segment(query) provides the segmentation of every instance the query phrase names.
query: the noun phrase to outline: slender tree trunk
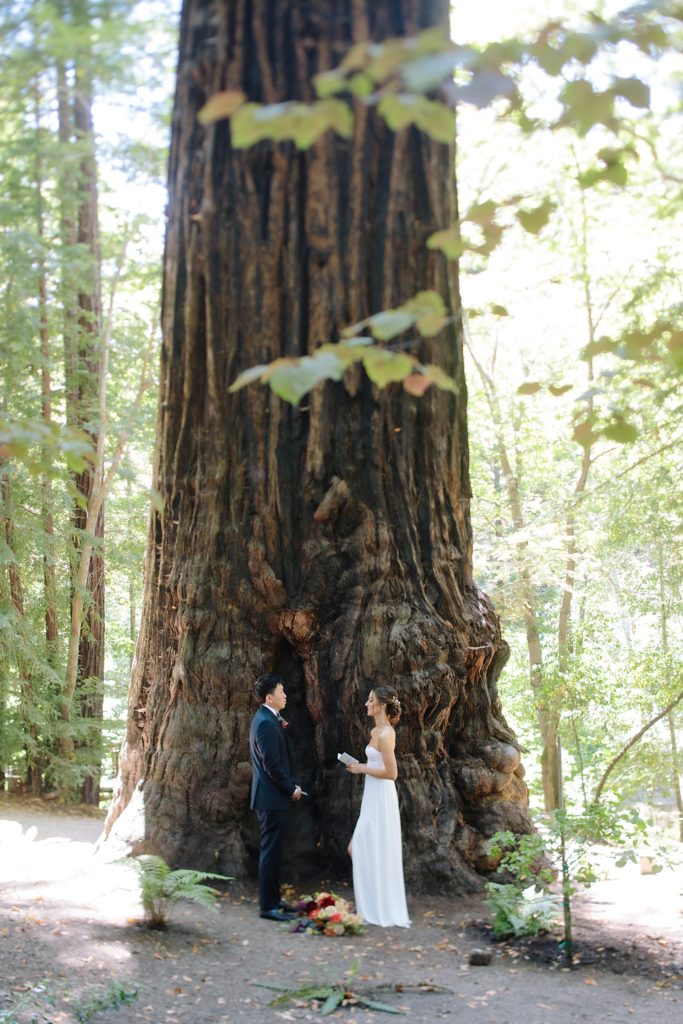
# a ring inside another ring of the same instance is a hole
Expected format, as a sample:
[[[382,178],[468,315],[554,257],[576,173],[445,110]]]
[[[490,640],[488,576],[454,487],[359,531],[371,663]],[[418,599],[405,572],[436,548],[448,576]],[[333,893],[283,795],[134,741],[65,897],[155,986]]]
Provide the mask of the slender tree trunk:
[[[41,513],[44,535],[43,569],[46,651],[48,664],[55,669],[57,661],[58,627],[57,606],[57,588],[54,525],[52,508],[54,504],[52,482],[48,473],[42,473],[41,478]],[[41,254],[39,262],[39,299],[40,321],[41,373],[42,411],[43,422],[49,427],[52,423],[52,394],[51,369],[47,305],[47,277],[44,259]],[[44,238],[41,221],[40,238]]]
[[[62,218],[65,247],[72,237],[89,255],[88,266],[80,270],[77,282],[69,282],[65,297],[65,359],[68,421],[89,433],[96,451],[102,426],[99,422],[100,369],[102,330],[97,174],[92,114],[93,90],[89,42],[85,41],[75,60],[70,82],[66,68],[58,69],[58,82],[60,137],[65,146],[75,142],[82,154],[75,184],[75,202],[68,196]],[[88,547],[91,552],[86,584],[87,599],[83,602],[83,621],[71,623],[71,634],[78,628],[79,642],[76,697],[79,716],[91,725],[85,738],[75,745],[69,731],[74,703],[65,695],[62,710],[62,755],[69,760],[77,746],[78,756],[90,766],[80,792],[83,803],[98,804],[102,754],[101,744],[104,662],[104,565],[103,561],[104,507],[100,503],[100,513],[94,527],[94,545],[83,537],[89,508],[101,483],[101,463],[98,459],[95,469],[89,466],[74,477],[81,498],[74,503],[73,516],[74,554],[72,561],[72,576],[74,582],[83,550]],[[84,38],[89,25],[89,4],[83,0],[72,0],[62,6]],[[80,603],[72,601],[72,611]]]
[[[90,254],[90,271],[78,293],[80,360],[84,372],[80,401],[81,424],[90,432],[96,447],[105,425],[100,422],[101,406],[99,400],[101,379],[102,311],[100,269],[97,172],[94,144],[94,128],[92,116],[93,90],[91,72],[77,66],[74,93],[74,122],[77,140],[86,147],[80,170],[80,202],[78,214],[78,241]],[[89,598],[81,633],[79,649],[79,707],[81,718],[88,721],[91,727],[84,745],[90,767],[80,793],[84,803],[98,805],[102,755],[101,734],[102,726],[105,640],[105,605],[103,548],[104,536],[104,507],[102,503],[97,519],[94,532],[96,540],[90,560],[87,587]],[[78,530],[84,528],[89,504],[95,491],[102,484],[102,461],[98,460],[94,469],[87,469],[77,477],[77,487],[86,499],[86,509],[75,506],[75,524]],[[88,3],[74,2],[78,24],[88,24]],[[87,61],[92,60],[92,53],[87,53]]]
[[[41,104],[40,85],[36,81],[36,134],[35,157],[36,222],[40,250],[37,262],[41,380],[41,410],[43,421],[48,428],[52,426],[52,396],[51,357],[48,308],[48,279],[45,254],[44,178],[42,156],[42,143]],[[43,527],[43,590],[45,633],[45,656],[47,664],[56,672],[58,665],[58,631],[56,553],[53,513],[54,501],[52,483],[49,473],[43,472],[40,479],[41,507],[41,516]],[[31,786],[34,792],[42,792],[44,763],[44,744],[41,744],[42,754]],[[46,451],[43,457],[46,462],[48,457]]]
[[[529,565],[528,543],[520,539],[516,544],[516,557],[522,607],[527,643],[530,688],[534,698],[542,749],[541,762],[545,810],[551,810],[559,806],[559,780],[556,753],[557,749],[559,716],[553,701],[549,700],[544,687],[543,651],[541,641],[536,594]],[[506,486],[512,524],[516,533],[520,534],[526,526],[519,480],[519,472],[515,472],[505,439],[503,419],[493,377],[486,371],[469,346],[470,354],[480,376],[496,432],[496,446],[498,458]]]
[[[571,612],[575,587],[577,551],[575,501],[570,499],[565,518],[566,557],[562,595],[558,619],[558,667],[562,679],[568,670],[571,653]],[[560,807],[560,767],[557,758],[560,719],[564,696],[563,689],[555,694],[549,714],[549,726],[541,757],[546,811]],[[591,464],[591,447],[586,445],[583,449],[580,469],[574,491],[574,500],[584,492]],[[589,373],[592,379],[592,367]],[[555,742],[551,745],[553,737]]]
[[[615,570],[610,568],[606,574],[609,581],[614,589],[617,597],[625,643],[628,650],[631,651],[632,647],[632,624],[630,612],[626,601],[624,595],[618,575]]]
[[[207,97],[220,88],[242,88],[253,101],[312,99],[311,75],[333,66],[354,41],[414,32],[449,17],[446,0],[348,0],[332,7],[321,0],[272,4],[185,0],[170,166],[170,200],[164,277],[162,375],[154,482],[165,503],[151,518],[142,621],[132,679],[120,794],[106,825],[140,831],[136,848],[154,850],[174,864],[192,864],[242,876],[256,865],[257,829],[249,807],[248,729],[254,710],[250,684],[264,670],[280,671],[287,681],[289,729],[297,778],[312,797],[293,814],[288,870],[292,876],[341,869],[362,791],[335,761],[343,748],[362,755],[369,731],[362,703],[373,684],[396,685],[405,711],[397,740],[408,881],[414,888],[463,889],[480,887],[477,869],[488,866],[483,839],[498,829],[530,830],[517,743],[502,715],[495,683],[508,654],[494,609],[472,582],[466,403],[461,336],[454,325],[414,348],[419,356],[439,363],[460,382],[459,398],[440,393],[413,400],[397,386],[380,392],[358,373],[318,389],[297,409],[259,387],[228,396],[227,387],[241,369],[278,357],[302,355],[339,336],[340,328],[429,287],[438,290],[454,315],[460,310],[453,268],[424,246],[429,234],[454,220],[453,150],[409,129],[394,137],[371,111],[357,103],[352,141],[328,135],[304,154],[285,144],[233,151],[226,122],[204,130],[195,115]]]
[[[136,601],[137,593],[136,580],[131,570],[128,574],[128,599],[129,621],[129,640],[130,646],[129,665],[129,669],[132,670],[134,652],[137,633],[137,612]],[[126,485],[126,490],[127,498],[131,508],[133,496],[131,482],[128,478]]]
[[[572,651],[571,614],[575,588],[577,561],[576,516],[576,500],[584,493],[592,462],[592,443],[584,443],[580,467],[572,498],[568,502],[565,520],[566,558],[562,595],[558,617],[558,666],[560,678],[564,679],[567,672]],[[564,683],[562,689],[554,695],[550,712],[550,725],[541,758],[546,809],[551,810],[560,807],[561,766],[557,756],[560,720],[564,698]],[[584,196],[581,192],[580,199],[582,215],[581,219],[579,248],[581,261],[581,278],[584,294],[588,343],[592,344],[595,339],[595,322],[591,289],[591,278],[588,263],[588,215]],[[587,365],[589,388],[593,380],[593,363],[589,358]],[[593,398],[587,401],[587,412],[590,419],[593,411]]]
[[[74,172],[72,156],[74,133],[72,73],[65,59],[61,58],[56,63],[58,130],[61,161],[59,184],[61,263],[60,295],[62,314],[66,423],[74,426],[78,420],[78,337],[77,290],[72,268],[72,256],[77,240],[77,179]],[[70,700],[61,693],[60,727],[56,754],[66,761],[72,760],[74,749],[72,732]],[[70,575],[71,606],[76,596],[74,592],[74,579],[77,572],[78,539],[73,529],[68,551]],[[58,7],[62,23],[70,19],[69,0],[58,0]],[[74,628],[72,612],[70,631]]]
[[[71,156],[74,132],[72,106],[72,91],[69,70],[64,60],[59,60],[56,68],[57,80],[58,133],[62,162],[59,182],[61,261],[61,304],[63,312],[63,335],[66,418],[68,423],[75,423],[77,419],[78,391],[77,353],[78,349],[77,331],[76,292],[70,258],[77,240],[76,220],[77,216],[76,192],[77,186]],[[66,0],[60,0],[60,14],[63,21],[66,16]]]
[[[675,712],[672,708],[668,715],[668,721],[670,734],[671,748],[672,780],[672,784],[676,805],[678,817],[679,835],[679,840],[683,843],[683,795],[681,789],[679,755],[676,732]]]
[[[20,715],[23,731],[26,769],[25,782],[27,790],[32,793],[39,793],[41,788],[41,775],[38,760],[39,745],[36,721],[36,704],[33,674],[24,647],[28,639],[25,634],[23,585],[18,562],[16,558],[14,539],[14,525],[11,504],[11,494],[10,481],[4,457],[0,456],[0,494],[2,501],[2,519],[6,545],[10,555],[7,570],[11,603],[16,616],[17,630],[20,635],[17,644],[17,665],[20,683]]]
[[[676,733],[675,711],[672,707],[668,714],[668,721],[671,745],[671,759],[672,787],[677,809],[680,841],[683,842],[683,795],[681,788],[679,757]],[[668,661],[669,650],[668,625],[668,612],[666,594],[664,547],[660,539],[657,546],[658,556],[658,574],[660,606],[660,624],[662,651]]]

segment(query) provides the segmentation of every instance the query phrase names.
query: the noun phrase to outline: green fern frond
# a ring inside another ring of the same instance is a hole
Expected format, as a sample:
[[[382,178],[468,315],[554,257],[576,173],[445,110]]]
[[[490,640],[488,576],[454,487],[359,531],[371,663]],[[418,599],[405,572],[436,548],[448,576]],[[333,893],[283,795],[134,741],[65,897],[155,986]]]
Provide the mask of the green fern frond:
[[[166,922],[166,904],[184,899],[205,907],[214,908],[219,891],[202,883],[207,879],[229,881],[229,877],[217,873],[197,871],[192,869],[179,869],[172,871],[168,864],[160,857],[155,855],[141,855],[133,860],[140,873],[141,899],[147,922],[154,927],[164,927]]]

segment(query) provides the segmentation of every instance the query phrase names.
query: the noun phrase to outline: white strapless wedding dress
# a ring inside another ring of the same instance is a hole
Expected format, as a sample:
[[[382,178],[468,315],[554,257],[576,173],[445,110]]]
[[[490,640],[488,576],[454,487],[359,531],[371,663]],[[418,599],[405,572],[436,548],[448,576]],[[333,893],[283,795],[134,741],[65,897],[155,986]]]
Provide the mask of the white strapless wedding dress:
[[[353,885],[357,911],[367,923],[388,927],[393,926],[410,927],[404,884],[400,817],[395,782],[366,775],[360,814],[352,839]],[[381,751],[369,744],[366,750],[368,766],[375,768],[384,768]]]

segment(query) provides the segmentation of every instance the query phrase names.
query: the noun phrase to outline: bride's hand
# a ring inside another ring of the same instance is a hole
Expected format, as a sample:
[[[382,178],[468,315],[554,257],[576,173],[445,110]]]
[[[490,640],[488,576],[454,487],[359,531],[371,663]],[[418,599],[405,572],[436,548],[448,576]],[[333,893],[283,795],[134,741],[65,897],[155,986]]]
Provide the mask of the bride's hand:
[[[365,765],[358,763],[348,765],[346,771],[352,774],[364,774]]]

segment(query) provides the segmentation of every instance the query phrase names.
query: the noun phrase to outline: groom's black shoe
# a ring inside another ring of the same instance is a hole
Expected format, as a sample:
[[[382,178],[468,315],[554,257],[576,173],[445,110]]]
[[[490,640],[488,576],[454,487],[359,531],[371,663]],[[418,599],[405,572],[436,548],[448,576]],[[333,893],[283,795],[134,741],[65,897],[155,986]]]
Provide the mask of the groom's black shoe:
[[[285,912],[277,908],[274,908],[270,910],[260,911],[260,917],[264,919],[280,922],[288,922],[296,919],[296,914]]]
[[[280,910],[289,913],[298,914],[298,905],[294,904],[287,903],[286,901],[281,900],[278,906]]]

